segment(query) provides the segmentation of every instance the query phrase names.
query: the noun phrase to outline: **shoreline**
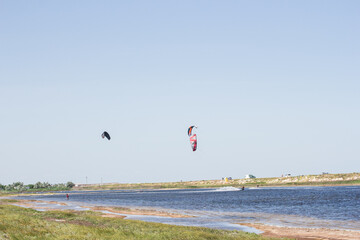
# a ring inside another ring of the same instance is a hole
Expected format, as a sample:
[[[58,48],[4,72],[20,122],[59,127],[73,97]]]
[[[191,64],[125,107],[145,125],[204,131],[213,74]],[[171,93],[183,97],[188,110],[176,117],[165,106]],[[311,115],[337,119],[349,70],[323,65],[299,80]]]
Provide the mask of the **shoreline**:
[[[64,191],[65,190],[55,191],[51,191],[51,190],[43,192],[32,191],[26,192],[10,193],[6,193],[0,196],[0,198],[5,197],[5,198],[10,197],[14,197],[25,194],[28,195],[43,195],[47,194],[52,195],[58,195],[63,194],[67,192],[69,193],[74,192],[79,192],[83,193],[95,191],[140,191],[164,191],[179,190],[202,189],[216,189],[221,188],[232,187],[237,188],[241,190],[241,186],[237,185],[227,184],[229,185],[214,186],[210,186],[188,187],[182,187],[176,188],[178,187],[168,188],[126,188],[106,189],[108,188],[100,189],[95,188],[93,189],[88,188],[84,189],[75,189]],[[279,185],[259,185],[259,187],[252,185],[246,186],[245,184],[245,189],[268,188],[295,188],[300,187],[298,188],[305,187],[343,187],[360,186],[360,183],[355,183],[353,184],[321,184],[317,185],[313,184],[306,185],[301,184],[297,185],[298,184],[286,185],[287,184]]]
[[[207,239],[230,240],[239,239],[258,240],[260,236],[240,231],[231,231],[219,230],[201,227],[179,226],[167,224],[162,224],[154,222],[136,221],[131,219],[127,220],[123,219],[123,216],[115,215],[105,215],[100,212],[92,211],[76,211],[72,210],[62,211],[38,211],[23,207],[18,206],[14,206],[15,200],[0,199],[1,228],[0,233],[0,239],[63,239],[163,239]]]
[[[335,229],[323,228],[306,228],[288,227],[284,227],[269,225],[258,223],[239,223],[239,225],[255,228],[263,232],[259,235],[270,237],[283,238],[293,238],[299,240],[319,239],[324,240],[355,240],[360,239],[360,231],[350,230]]]
[[[248,188],[254,188],[258,187],[262,188],[277,187],[322,187],[353,186],[360,186],[360,173],[352,173],[323,174],[315,175],[284,176],[278,177],[230,179],[196,180],[166,182],[144,183],[117,183],[77,184],[72,188],[67,190],[51,190],[37,189],[25,190],[22,192],[18,192],[12,191],[8,192],[4,190],[0,191],[0,197],[3,196],[13,195],[26,193],[31,194],[31,193],[35,194],[63,192],[82,191],[82,192],[89,191],[114,190],[136,190],[140,191],[145,190],[175,190],[219,188],[225,187]]]
[[[58,210],[63,211],[68,210],[81,211],[88,210],[96,212],[102,212],[105,216],[109,215],[110,217],[115,216],[124,218],[128,215],[156,216],[159,217],[182,218],[188,218],[195,217],[189,215],[173,213],[169,212],[150,209],[131,208],[127,207],[109,206],[89,206],[81,205],[75,206],[83,209],[76,210],[71,208],[69,209],[65,208],[68,204],[63,202],[53,201],[31,200],[17,200],[17,202],[9,203],[21,207],[30,208],[36,210],[42,210],[47,211]],[[65,206],[63,208],[58,208],[53,205]],[[41,204],[42,205],[37,205],[37,203]],[[47,206],[43,205],[43,204],[47,204]]]
[[[276,226],[268,224],[258,223],[250,223],[245,222],[241,223],[236,223],[236,224],[258,230],[260,231],[259,235],[278,238],[292,238],[300,240],[318,239],[327,240],[351,240],[360,239],[360,230],[351,230],[327,228],[306,228],[298,227]],[[129,216],[139,215],[148,216],[179,218],[191,218],[195,216],[178,214],[169,212],[150,209],[143,209],[109,206],[91,206],[79,205],[84,210],[88,210],[94,212],[102,212],[102,217],[111,218],[120,218],[124,219]],[[57,210],[64,211],[70,210],[71,211],[77,211],[81,210],[51,207],[51,205],[70,206],[67,204],[62,202],[52,201],[30,200],[17,200],[17,202],[8,203],[10,204],[27,208],[31,208],[36,210],[45,211]]]
[[[80,188],[76,187],[72,190],[68,190],[69,192],[74,191],[86,192],[89,191],[103,191],[110,190],[114,191],[119,190],[135,190],[133,191],[140,190],[138,191],[145,190],[152,190],[156,191],[169,190],[178,190],[201,189],[209,189],[216,188],[231,187],[240,188],[244,185],[245,189],[252,188],[264,188],[287,187],[337,187],[356,186],[360,186],[360,183],[344,183],[338,184],[334,183],[302,184],[293,183],[291,184],[258,184],[259,186],[252,184],[240,184],[240,185],[236,183],[232,184],[228,182],[227,184],[208,186],[201,185],[197,186],[192,186],[170,187],[161,187],[155,188],[147,186],[143,186],[143,188],[139,188],[115,187],[116,188],[111,187],[105,188],[107,187],[82,187]],[[66,192],[65,190],[61,192]]]
[[[261,186],[259,187],[286,187],[309,186],[360,186],[360,173],[354,172],[352,173],[338,173],[332,174],[326,173],[315,175],[281,176],[277,177],[253,178],[242,178],[232,179],[231,177],[222,179],[174,181],[170,182],[140,183],[114,183],[80,184],[76,184],[73,190],[130,190],[153,189],[151,190],[170,189],[183,189],[206,188],[219,188],[229,186],[241,188],[241,187],[245,186],[245,188]]]

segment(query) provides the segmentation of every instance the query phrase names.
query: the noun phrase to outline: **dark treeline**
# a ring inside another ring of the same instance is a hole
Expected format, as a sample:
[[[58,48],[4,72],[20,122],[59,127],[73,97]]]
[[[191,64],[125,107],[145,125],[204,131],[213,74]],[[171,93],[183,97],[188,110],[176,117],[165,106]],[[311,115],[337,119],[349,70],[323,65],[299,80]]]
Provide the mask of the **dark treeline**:
[[[26,185],[25,186],[23,182],[16,182],[11,184],[5,185],[0,184],[0,191],[9,191],[7,192],[14,191],[18,192],[29,191],[45,191],[49,190],[53,191],[60,190],[68,190],[74,187],[76,185],[75,184],[71,182],[55,184],[51,184],[47,182],[38,182],[34,184],[30,184]]]

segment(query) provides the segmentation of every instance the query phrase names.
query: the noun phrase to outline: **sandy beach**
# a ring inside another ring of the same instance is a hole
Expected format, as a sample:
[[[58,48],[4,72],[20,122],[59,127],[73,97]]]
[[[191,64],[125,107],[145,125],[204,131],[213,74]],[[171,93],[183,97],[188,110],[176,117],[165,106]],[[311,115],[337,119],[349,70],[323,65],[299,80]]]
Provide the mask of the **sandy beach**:
[[[128,215],[142,215],[157,216],[164,217],[179,218],[183,218],[194,217],[192,216],[179,214],[162,211],[143,209],[121,208],[122,207],[109,207],[97,206],[95,207],[88,207],[91,209],[95,211],[108,211],[108,212],[121,214]]]
[[[299,228],[285,227],[273,226],[255,223],[241,223],[240,225],[251,227],[263,231],[261,235],[265,236],[274,237],[280,237],[293,238],[299,240],[319,239],[324,240],[356,240],[360,239],[360,231],[342,230],[331,229],[323,228]]]
[[[81,206],[84,210],[88,209],[99,212],[104,212],[103,217],[120,217],[124,218],[128,215],[140,215],[157,216],[164,217],[179,218],[183,218],[194,217],[187,215],[179,214],[168,212],[149,209],[140,209],[132,208],[104,206]],[[49,210],[63,210],[55,207],[55,205],[67,206],[67,204],[62,202],[51,201],[29,200],[18,200],[15,205],[34,209]],[[45,206],[42,204],[48,204]]]

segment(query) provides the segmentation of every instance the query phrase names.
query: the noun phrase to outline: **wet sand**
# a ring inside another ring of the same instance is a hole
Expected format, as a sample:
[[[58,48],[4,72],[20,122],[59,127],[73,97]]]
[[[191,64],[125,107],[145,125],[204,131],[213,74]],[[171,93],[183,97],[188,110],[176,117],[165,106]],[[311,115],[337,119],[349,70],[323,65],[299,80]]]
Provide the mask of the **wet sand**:
[[[251,227],[263,231],[261,235],[265,236],[282,238],[286,237],[287,238],[291,238],[299,240],[308,240],[310,239],[315,240],[319,239],[320,240],[360,240],[360,231],[343,230],[320,228],[298,228],[286,227],[272,226],[263,224],[255,223],[241,223],[240,225]]]
[[[158,216],[162,217],[181,218],[188,218],[193,216],[179,214],[161,211],[154,210],[140,209],[136,209],[117,207],[109,207],[97,206],[95,207],[88,207],[91,209],[97,211],[106,211],[114,213],[122,214],[127,215],[143,215]]]
[[[178,218],[188,218],[193,216],[186,215],[168,212],[148,209],[139,209],[119,207],[115,207],[107,206],[108,207],[100,206],[79,206],[85,210],[91,209],[89,210],[100,212],[104,212],[103,216],[110,217],[115,217],[115,216],[124,218],[128,215],[145,215],[165,217]],[[28,200],[18,200],[18,202],[12,204],[25,207],[34,209],[49,210],[67,210],[66,208],[62,209],[54,206],[59,205],[64,206],[68,206],[66,203],[53,201]],[[48,204],[45,206],[42,204]],[[122,216],[118,214],[124,215]]]

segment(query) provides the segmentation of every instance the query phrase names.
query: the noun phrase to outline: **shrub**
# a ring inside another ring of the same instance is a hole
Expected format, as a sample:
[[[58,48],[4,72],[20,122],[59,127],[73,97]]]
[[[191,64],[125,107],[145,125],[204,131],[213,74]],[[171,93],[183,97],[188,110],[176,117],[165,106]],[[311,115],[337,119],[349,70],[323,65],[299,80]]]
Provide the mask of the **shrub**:
[[[66,186],[69,188],[72,188],[76,185],[72,182],[67,182]]]

